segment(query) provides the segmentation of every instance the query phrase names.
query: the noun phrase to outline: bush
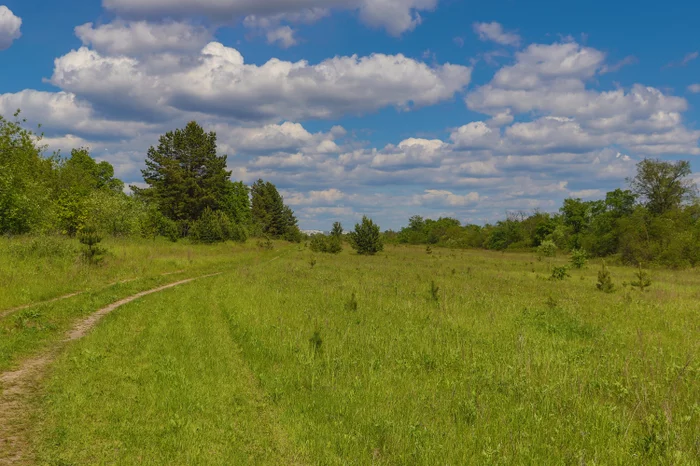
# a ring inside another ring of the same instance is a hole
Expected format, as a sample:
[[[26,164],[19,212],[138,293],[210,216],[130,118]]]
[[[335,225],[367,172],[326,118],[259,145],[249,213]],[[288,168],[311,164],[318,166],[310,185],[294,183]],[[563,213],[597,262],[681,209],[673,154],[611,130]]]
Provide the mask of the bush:
[[[104,254],[106,254],[107,250],[99,246],[103,238],[99,233],[96,227],[89,225],[85,225],[78,233],[79,242],[84,246],[83,256],[86,261],[91,264],[99,264],[104,258]]]
[[[311,237],[310,246],[311,250],[315,252],[337,254],[342,251],[342,240],[337,236],[333,236],[327,237],[321,234],[316,234]]]
[[[651,280],[647,272],[643,270],[641,264],[638,265],[638,270],[635,274],[635,280],[630,283],[633,287],[639,288],[639,290],[643,292],[647,288],[651,286]]]
[[[301,243],[304,238],[304,235],[297,226],[293,226],[288,229],[283,236],[286,241],[294,243]]]
[[[355,225],[355,230],[349,234],[352,247],[356,250],[358,254],[365,255],[373,255],[379,252],[383,251],[383,243],[380,232],[379,226],[366,216],[363,216],[362,222]]]
[[[582,249],[574,249],[571,254],[570,262],[573,267],[577,269],[580,269],[584,267],[588,260],[588,256],[586,251]]]
[[[537,253],[539,257],[552,257],[556,256],[557,248],[556,244],[551,240],[544,240],[537,249]]]
[[[612,293],[615,287],[612,281],[611,276],[608,270],[604,261],[603,261],[601,269],[598,273],[598,281],[596,285],[597,289],[606,293]]]
[[[552,274],[550,278],[552,280],[563,280],[571,275],[568,274],[568,267],[564,266],[562,267],[553,267],[552,272]]]
[[[212,243],[230,240],[244,242],[247,240],[247,232],[243,226],[233,223],[223,211],[214,211],[208,208],[202,213],[200,218],[192,224],[189,230],[189,234],[193,241],[204,243]]]
[[[41,235],[24,241],[12,241],[10,248],[10,254],[19,259],[26,259],[31,257],[44,259],[53,257],[57,258],[61,258],[73,256],[77,253],[74,242],[65,238]]]

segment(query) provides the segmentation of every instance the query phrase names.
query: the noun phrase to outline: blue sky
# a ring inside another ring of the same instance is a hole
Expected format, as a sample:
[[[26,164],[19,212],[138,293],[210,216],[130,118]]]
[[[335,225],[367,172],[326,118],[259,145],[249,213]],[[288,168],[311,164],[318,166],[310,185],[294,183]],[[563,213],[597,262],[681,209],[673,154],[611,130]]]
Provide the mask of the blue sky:
[[[275,182],[299,216],[301,227],[327,229],[335,219],[350,224],[367,213],[385,228],[400,228],[411,215],[452,216],[466,222],[493,222],[514,209],[556,211],[565,197],[599,198],[625,181],[641,158],[686,159],[699,171],[700,39],[692,18],[700,17],[698,2],[611,2],[497,1],[477,3],[454,0],[79,0],[67,2],[0,0],[0,114],[8,116],[19,107],[31,124],[42,124],[50,149],[64,151],[88,145],[95,157],[112,162],[122,180],[138,184],[146,150],[161,134],[194,119],[218,133],[221,153],[227,153],[234,178],[250,183],[259,177]]]

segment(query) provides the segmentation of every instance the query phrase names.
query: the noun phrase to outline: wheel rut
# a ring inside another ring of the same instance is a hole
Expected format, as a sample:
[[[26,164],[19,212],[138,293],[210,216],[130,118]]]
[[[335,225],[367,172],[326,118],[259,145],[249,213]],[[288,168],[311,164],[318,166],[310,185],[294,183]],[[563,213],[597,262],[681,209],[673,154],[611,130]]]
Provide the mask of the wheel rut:
[[[28,437],[30,430],[30,404],[33,396],[36,392],[48,366],[59,354],[64,345],[58,345],[35,357],[23,361],[18,369],[0,374],[0,465],[11,464],[16,465],[29,464],[30,460],[27,453],[29,448]],[[63,344],[82,338],[97,325],[103,317],[122,306],[148,295],[156,293],[201,279],[220,275],[222,272],[182,280],[141,292],[115,302],[97,311],[75,324],[66,334]]]

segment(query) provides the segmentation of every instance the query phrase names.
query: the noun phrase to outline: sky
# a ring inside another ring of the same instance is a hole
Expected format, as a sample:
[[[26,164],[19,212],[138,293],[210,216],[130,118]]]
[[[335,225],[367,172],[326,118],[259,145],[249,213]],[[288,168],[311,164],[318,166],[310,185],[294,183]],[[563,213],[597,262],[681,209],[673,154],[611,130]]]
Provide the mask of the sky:
[[[275,183],[298,217],[301,228],[328,230],[335,220],[351,226],[366,213],[385,229],[399,229],[413,214],[431,218],[450,216],[466,223],[493,223],[513,211],[557,211],[564,198],[600,199],[634,175],[636,163],[645,158],[689,160],[700,182],[700,39],[694,19],[700,17],[700,2],[603,1],[503,0],[472,2],[461,0],[65,0],[0,0],[0,115],[10,117],[18,108],[33,128],[40,124],[49,152],[89,146],[93,157],[113,163],[117,175],[129,184],[140,185],[146,152],[164,134],[194,120],[217,134],[220,154],[227,154],[232,178],[250,184],[259,178]]]

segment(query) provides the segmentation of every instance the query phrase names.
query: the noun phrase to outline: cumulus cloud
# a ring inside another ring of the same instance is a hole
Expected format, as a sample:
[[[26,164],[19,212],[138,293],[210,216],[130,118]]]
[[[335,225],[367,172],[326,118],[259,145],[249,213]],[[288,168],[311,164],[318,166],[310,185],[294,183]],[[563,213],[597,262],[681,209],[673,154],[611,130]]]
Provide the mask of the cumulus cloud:
[[[491,41],[502,45],[519,46],[521,41],[520,35],[510,32],[506,32],[501,24],[497,22],[484,23],[477,23],[479,22],[473,24],[473,29],[481,41]]]
[[[84,46],[56,60],[51,83],[65,90],[89,99],[103,108],[136,115],[167,115],[170,110],[176,110],[220,115],[242,121],[268,121],[333,118],[348,114],[363,114],[391,106],[403,110],[437,103],[450,98],[470,82],[471,68],[449,64],[433,66],[399,55],[374,54],[366,57],[335,57],[314,65],[305,61],[291,62],[273,59],[260,66],[246,64],[239,51],[211,41],[196,57],[185,60],[163,56],[140,58],[121,56],[106,56]]]
[[[434,190],[425,190],[424,194],[414,196],[413,203],[417,205],[435,205],[457,207],[462,207],[473,204],[479,201],[481,196],[476,192],[472,192],[463,195],[455,194],[453,192],[445,190]]]
[[[126,55],[135,56],[148,53],[176,51],[198,51],[211,40],[211,34],[207,29],[180,22],[151,23],[144,21],[127,22],[119,20],[112,23],[96,26],[92,23],[87,23],[75,28],[76,36],[81,39],[82,43],[101,53],[112,55]]]
[[[692,93],[700,93],[700,83],[695,83],[697,84],[692,84],[688,86],[688,90]]]
[[[103,0],[103,7],[127,17],[150,18],[187,17],[206,15],[219,21],[234,20],[238,18],[254,17],[259,21],[266,18],[274,18],[278,21],[295,22],[298,16],[308,11],[324,11],[331,9],[357,10],[364,23],[372,27],[384,28],[390,34],[397,36],[413,29],[422,22],[420,12],[433,10],[437,6],[438,0],[277,0],[271,1],[249,0],[125,0]]]
[[[22,19],[16,16],[10,9],[3,5],[0,5],[0,51],[5,50],[11,46],[13,42],[21,36],[21,31]]]
[[[524,138],[517,130],[536,130],[547,136],[553,150],[560,150],[565,139],[575,145],[566,149],[588,150],[591,145],[613,144],[613,140],[650,153],[661,153],[673,147],[687,153],[697,153],[697,132],[686,129],[682,122],[681,113],[687,109],[687,102],[682,98],[666,94],[656,88],[635,84],[627,90],[598,91],[587,88],[587,82],[598,73],[605,71],[605,55],[600,51],[571,42],[547,45],[535,44],[516,54],[515,64],[501,68],[489,83],[478,88],[466,96],[468,108],[494,116],[538,113],[560,118],[515,125],[508,136]],[[671,135],[676,138],[676,144],[672,144]],[[555,131],[551,129],[555,126],[560,128]]]

